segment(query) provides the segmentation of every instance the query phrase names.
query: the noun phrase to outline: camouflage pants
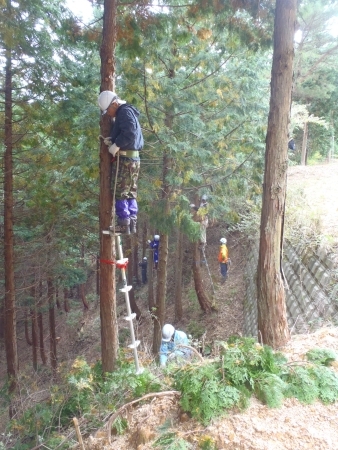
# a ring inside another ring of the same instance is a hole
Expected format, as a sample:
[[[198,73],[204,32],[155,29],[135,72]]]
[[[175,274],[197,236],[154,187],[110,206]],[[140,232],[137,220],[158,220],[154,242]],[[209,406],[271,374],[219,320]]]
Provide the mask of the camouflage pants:
[[[130,158],[120,157],[119,160],[119,164],[117,169],[117,157],[112,163],[112,170],[111,183],[113,195],[114,195],[115,184],[116,174],[117,173],[116,189],[115,194],[115,200],[136,199],[137,197],[137,183],[139,174],[140,166],[140,160],[136,161]]]

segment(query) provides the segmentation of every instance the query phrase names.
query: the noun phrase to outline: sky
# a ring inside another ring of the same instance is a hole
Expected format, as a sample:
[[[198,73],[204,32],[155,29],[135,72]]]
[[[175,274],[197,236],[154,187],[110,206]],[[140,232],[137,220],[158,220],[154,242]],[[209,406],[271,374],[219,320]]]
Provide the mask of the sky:
[[[66,0],[66,5],[77,17],[82,18],[84,22],[89,22],[92,17],[92,7],[91,3],[87,0]]]

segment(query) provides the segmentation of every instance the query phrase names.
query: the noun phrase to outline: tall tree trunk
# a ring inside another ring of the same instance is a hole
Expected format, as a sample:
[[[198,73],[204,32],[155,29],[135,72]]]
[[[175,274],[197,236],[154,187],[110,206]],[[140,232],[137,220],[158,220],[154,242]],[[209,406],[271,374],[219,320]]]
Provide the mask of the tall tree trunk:
[[[139,252],[138,233],[134,235],[132,248],[133,250],[133,274],[137,285],[139,286],[141,283],[141,281],[139,275],[139,265],[138,267],[139,261],[139,256],[138,258]]]
[[[301,165],[303,165],[305,166],[307,162],[307,149],[308,131],[308,122],[306,122],[304,123],[303,134],[302,146],[301,161]]]
[[[258,306],[258,329],[259,339],[264,343],[276,348],[286,345],[290,337],[286,314],[285,295],[282,274],[282,252],[287,173],[288,149],[288,126],[290,118],[290,114],[294,49],[294,39],[297,0],[276,0],[275,22],[274,29],[274,48],[272,68],[270,109],[266,142],[265,165],[262,212],[261,216],[260,239],[257,284]]]
[[[69,297],[69,290],[68,288],[64,288],[63,290],[64,296],[64,310],[66,313],[70,312]]]
[[[168,249],[168,234],[160,234],[159,255],[159,260],[157,272],[157,278],[156,301],[156,313],[155,311],[156,318],[154,322],[153,350],[154,355],[158,354],[161,342],[161,330],[164,324],[165,316],[165,303],[166,291],[167,271]]]
[[[61,305],[59,297],[59,286],[57,282],[56,284],[55,295],[56,305],[58,309],[61,309]]]
[[[112,261],[116,260],[115,238],[101,232],[108,229],[111,223],[112,207],[111,178],[110,171],[110,155],[106,146],[101,139],[100,154],[100,202],[99,211],[101,264],[100,267],[100,308],[101,330],[101,347],[102,367],[103,373],[110,372],[114,370],[118,354],[118,332],[116,306],[116,290],[115,271],[112,265],[102,261]],[[102,41],[100,50],[101,64],[101,82],[100,91],[109,90],[114,90],[115,64],[116,30],[116,19],[117,9],[116,0],[104,0],[104,7]],[[109,136],[110,128],[110,119],[108,115],[101,116],[100,131],[102,136]]]
[[[39,293],[38,308],[37,319],[39,331],[39,341],[40,355],[42,362],[43,366],[47,364],[47,360],[44,347],[44,336],[43,321],[43,317],[41,309],[43,300],[42,301],[43,295],[43,291],[42,293],[43,286],[41,280],[39,283]]]
[[[192,268],[193,272],[195,289],[200,306],[202,310],[206,313],[210,313],[212,310],[212,306],[211,301],[204,288],[203,283],[201,268],[201,255],[199,247],[199,241],[192,244],[193,249],[192,254],[193,252],[193,259]]]
[[[153,354],[158,355],[161,342],[161,330],[164,324],[165,316],[165,302],[166,292],[167,272],[168,250],[168,233],[164,234],[160,234],[159,253],[159,260],[157,272],[156,306],[156,318],[154,322],[153,349]],[[162,192],[162,197],[164,201],[163,215],[165,216],[169,214],[169,206],[170,186],[167,180],[168,174],[172,165],[172,159],[169,154],[165,150],[163,157]],[[171,120],[170,123],[165,124],[171,128]]]
[[[212,309],[212,304],[208,294],[205,289],[202,277],[201,262],[201,255],[200,246],[201,238],[200,241],[192,244],[192,249],[193,257],[192,268],[194,280],[195,289],[200,306],[202,310],[206,313],[210,313]],[[205,216],[195,213],[193,217],[194,221],[199,223],[200,227],[202,222],[205,218]],[[196,205],[201,205],[201,200],[196,193],[194,200]]]
[[[155,312],[153,310],[155,306],[154,291],[155,269],[154,271],[153,264],[153,250],[150,250],[150,257],[148,257],[148,308],[151,313]]]
[[[97,255],[96,262],[96,293],[99,297],[100,291],[100,255]]]
[[[16,318],[15,284],[14,275],[14,244],[13,221],[13,211],[14,207],[13,194],[13,146],[12,135],[13,131],[12,126],[12,67],[11,50],[7,48],[6,53],[5,84],[5,140],[4,163],[4,263],[5,286],[4,303],[4,335],[7,369],[7,373],[9,380],[9,392],[14,393],[17,386],[18,358],[17,351]],[[11,11],[11,1],[7,0],[8,11]],[[9,413],[12,416],[11,406]]]
[[[41,311],[39,311],[37,315],[38,328],[39,332],[39,341],[40,355],[43,366],[47,364],[47,360],[45,352],[44,343],[44,339],[43,320],[43,316]]]
[[[56,373],[57,365],[57,361],[56,338],[56,327],[55,314],[54,291],[54,286],[52,278],[48,276],[47,283],[47,293],[49,309],[49,320],[50,342],[50,361],[52,369],[54,374]]]
[[[36,372],[37,371],[38,365],[38,356],[37,358],[38,352],[38,332],[37,315],[36,306],[34,303],[31,309],[31,317],[32,337],[32,352],[33,368]],[[34,297],[34,302],[35,304],[35,295]]]
[[[183,233],[179,230],[177,230],[177,248],[175,262],[175,320],[179,322],[182,318],[183,313],[182,300],[182,280],[183,258]]]
[[[31,311],[32,333],[32,350],[33,368],[36,372],[38,369],[38,324],[36,308],[36,289],[35,284],[31,289],[32,304]]]
[[[29,320],[28,313],[27,309],[25,309],[24,316],[24,320],[25,336],[27,344],[31,346],[32,345],[32,341],[30,336],[29,333]]]
[[[78,286],[79,294],[78,296],[80,297],[85,311],[89,310],[89,306],[87,300],[86,301],[85,288],[85,283],[83,283]],[[83,243],[81,245],[81,262],[80,264],[83,270],[85,271],[85,247]]]
[[[155,304],[154,291],[155,270],[154,269],[154,251],[153,249],[149,249],[148,266],[148,306],[150,313],[154,313]],[[152,236],[154,235],[154,231],[152,228]],[[144,232],[145,234],[145,229]],[[147,235],[146,238],[147,240]]]

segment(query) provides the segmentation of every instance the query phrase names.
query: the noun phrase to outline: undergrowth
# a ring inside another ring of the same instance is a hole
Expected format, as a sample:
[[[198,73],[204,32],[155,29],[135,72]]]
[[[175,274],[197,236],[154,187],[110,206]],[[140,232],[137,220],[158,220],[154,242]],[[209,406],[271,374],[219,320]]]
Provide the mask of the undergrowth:
[[[181,392],[180,404],[183,410],[206,426],[212,419],[226,414],[231,408],[242,409],[247,408],[251,396],[255,395],[264,403],[271,407],[279,407],[285,398],[294,397],[306,405],[318,399],[326,404],[334,402],[338,399],[338,375],[328,367],[337,356],[332,351],[324,349],[314,349],[307,353],[308,362],[288,364],[284,355],[258,343],[252,338],[233,337],[220,345],[219,357],[191,363],[181,366],[170,364],[161,372],[152,365],[136,376],[134,365],[121,357],[116,371],[102,376],[102,366],[98,363],[90,367],[84,359],[76,359],[70,372],[65,373],[64,380],[52,389],[48,401],[38,403],[23,411],[10,421],[6,436],[11,436],[13,450],[26,450],[43,443],[49,449],[67,449],[76,443],[74,433],[65,437],[73,417],[85,419],[86,427],[85,435],[102,426],[109,414],[128,402],[149,393],[173,388]],[[190,449],[190,444],[177,435],[174,430],[169,428],[163,431],[154,444],[154,448],[179,449]],[[128,425],[125,419],[119,418],[114,423],[115,433],[123,433]],[[206,438],[198,444],[201,449],[216,449],[213,442]],[[154,373],[161,373],[157,378]]]

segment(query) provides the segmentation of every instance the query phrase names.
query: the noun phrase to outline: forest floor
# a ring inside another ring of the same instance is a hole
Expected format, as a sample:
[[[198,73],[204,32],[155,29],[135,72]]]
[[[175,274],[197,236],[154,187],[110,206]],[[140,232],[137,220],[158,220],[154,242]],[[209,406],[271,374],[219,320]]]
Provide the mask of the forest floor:
[[[319,402],[306,406],[294,399],[287,399],[281,408],[271,409],[253,398],[248,409],[243,412],[234,411],[205,427],[181,412],[177,398],[169,397],[156,397],[148,403],[128,410],[128,430],[123,436],[113,436],[111,445],[106,442],[105,433],[99,432],[85,441],[85,450],[151,450],[155,439],[160,435],[159,427],[170,419],[176,434],[192,443],[192,449],[198,449],[202,438],[208,435],[214,439],[218,450],[338,450],[338,403],[326,406]],[[241,334],[243,329],[243,304],[245,288],[244,271],[247,254],[246,242],[237,234],[228,234],[224,225],[217,224],[207,229],[206,259],[209,265],[202,265],[204,282],[213,298],[214,310],[210,315],[202,313],[194,293],[193,280],[188,280],[184,287],[183,319],[177,323],[174,318],[174,298],[169,294],[166,321],[189,334],[204,334],[207,343],[225,340],[233,334]],[[338,237],[338,198],[337,194],[338,164],[321,166],[291,167],[289,171],[288,186],[294,187],[299,185],[309,197],[309,207],[317,207],[321,215],[325,233]],[[59,357],[69,365],[78,356],[84,356],[88,362],[94,362],[100,358],[100,322],[98,304],[92,304],[91,308],[82,317],[74,316],[74,327],[66,326],[66,320],[58,320],[58,334],[60,338],[58,346]],[[282,351],[293,361],[303,360],[306,352],[313,348],[330,348],[338,353],[338,327],[326,326],[311,334],[293,336],[290,342]],[[147,286],[136,289],[136,298],[143,315],[136,327],[136,338],[140,340],[140,364],[145,366],[151,357],[152,337],[152,320],[147,310]],[[217,258],[220,237],[227,237],[231,263],[228,280],[222,285]],[[19,326],[19,356],[22,369],[26,370],[30,355],[28,355],[22,326]],[[124,318],[126,314],[123,295],[118,300],[119,328],[127,336],[125,345],[129,344],[127,331],[128,327]],[[4,351],[3,346],[0,350],[0,372],[4,373]],[[0,432],[4,430],[6,420],[4,414],[0,420]],[[168,281],[169,293],[174,275],[170,272]],[[40,383],[44,376],[42,371],[40,375]],[[41,400],[45,396],[41,388]],[[332,369],[338,371],[338,365]],[[82,324],[80,331],[78,323]]]

